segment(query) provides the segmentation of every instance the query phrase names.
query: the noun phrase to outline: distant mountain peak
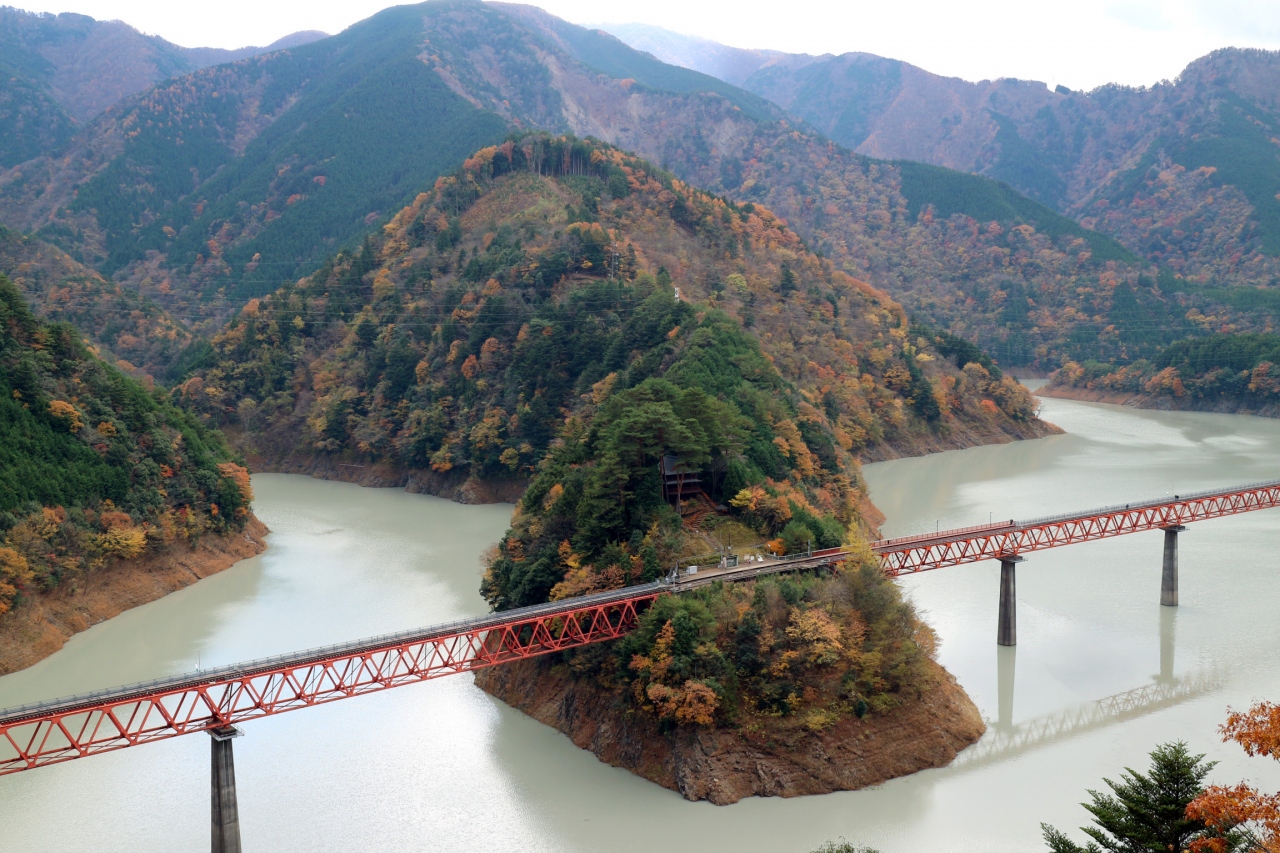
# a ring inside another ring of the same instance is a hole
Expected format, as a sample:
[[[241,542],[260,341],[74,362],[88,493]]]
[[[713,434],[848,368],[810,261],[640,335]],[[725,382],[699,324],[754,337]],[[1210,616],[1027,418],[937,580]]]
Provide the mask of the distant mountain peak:
[[[144,34],[123,20],[100,21],[86,15],[34,13],[0,6],[0,64],[7,72],[0,84],[0,123],[40,129],[43,133],[14,140],[0,133],[0,167],[16,164],[38,152],[45,152],[67,136],[72,125],[90,120],[121,99],[145,90],[160,81],[204,68],[281,49],[297,47],[328,36],[320,31],[301,31],[286,36],[267,47],[245,47],[234,50],[205,47],[186,48],[157,36]]]
[[[736,48],[706,38],[681,33],[654,25],[635,23],[589,25],[594,28],[611,34],[637,50],[645,51],[661,61],[707,74],[740,87],[750,76],[764,67],[775,64],[781,64],[791,68],[798,68],[817,60],[831,58],[830,54],[819,56],[804,54],[791,54],[774,50]]]

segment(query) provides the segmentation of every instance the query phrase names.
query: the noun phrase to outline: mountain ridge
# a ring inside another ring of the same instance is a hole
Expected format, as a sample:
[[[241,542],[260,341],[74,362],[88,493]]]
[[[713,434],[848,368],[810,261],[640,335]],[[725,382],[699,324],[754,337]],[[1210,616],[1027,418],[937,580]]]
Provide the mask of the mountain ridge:
[[[118,101],[166,79],[203,68],[321,39],[326,34],[304,30],[287,36],[266,47],[247,47],[236,50],[180,47],[157,36],[149,36],[120,21],[101,21],[74,13],[32,13],[5,6],[0,9],[0,122],[8,127],[0,132],[0,167],[9,167],[65,145],[76,129]]]
[[[1007,364],[1058,356],[1067,332],[998,323],[998,303],[969,319],[944,306],[971,298],[956,293],[958,280],[989,281],[993,294],[1010,275],[1026,293],[1041,288],[1042,273],[1028,260],[997,270],[974,254],[949,254],[941,224],[917,222],[938,187],[947,214],[984,216],[987,208],[965,204],[993,194],[983,180],[955,173],[944,183],[903,200],[898,165],[871,161],[838,149],[773,106],[762,119],[758,97],[659,62],[611,37],[576,27],[531,7],[461,2],[434,2],[389,10],[321,43],[203,71],[111,109],[60,161],[36,161],[0,175],[0,217],[15,227],[34,232],[160,303],[180,318],[213,328],[239,304],[315,267],[326,253],[347,245],[446,168],[513,129],[532,127],[603,139],[673,169],[687,181],[745,202],[763,202],[791,221],[810,245],[829,255],[848,273],[895,292],[922,320],[1001,348]],[[410,79],[453,112],[416,114],[369,76],[374,70]],[[1073,262],[1071,275],[1095,275],[1106,239],[1071,227],[1045,229],[1058,260],[1067,244],[1082,238],[1096,260]],[[889,265],[916,226],[926,234],[939,261],[917,270]],[[343,65],[315,74],[340,47],[347,67],[360,68],[367,85],[357,112],[342,106],[352,84],[340,83]],[[1058,221],[1047,207],[1029,217],[1003,205],[1003,229]],[[436,157],[422,156],[429,139],[449,140]],[[1109,251],[1123,262],[1116,277],[1137,280],[1122,252]],[[382,122],[389,130],[374,136],[360,122]],[[306,118],[305,145],[290,132]],[[926,279],[939,293],[915,295]],[[194,168],[201,182],[190,191]]]
[[[613,29],[671,59],[714,70],[724,50],[754,69],[736,82],[780,105],[839,143],[870,157],[919,161],[996,178],[1093,228],[1110,234],[1154,262],[1201,283],[1268,284],[1280,278],[1280,203],[1273,197],[1280,188],[1280,154],[1269,142],[1280,130],[1275,91],[1280,78],[1280,52],[1225,47],[1191,62],[1177,79],[1142,88],[1108,85],[1085,93],[1012,78],[973,82],[937,75],[902,61],[858,53],[817,57],[730,48],[689,50],[705,41],[662,30],[628,25]]]
[[[0,174],[0,220],[47,240],[188,321],[214,328],[242,302],[312,269],[333,249],[355,246],[361,235],[471,150],[524,127],[599,138],[637,152],[715,193],[767,204],[849,273],[891,291],[922,321],[993,349],[1004,364],[1053,368],[1062,358],[1144,358],[1175,337],[1198,331],[1266,330],[1272,314],[1248,309],[1254,291],[1280,280],[1280,259],[1267,254],[1280,232],[1280,167],[1267,131],[1271,53],[1227,51],[1192,64],[1183,83],[1145,91],[1106,87],[1086,96],[1018,81],[996,81],[955,132],[986,134],[964,151],[988,151],[988,171],[1024,188],[1039,175],[1067,193],[1101,180],[1086,209],[1069,209],[1077,225],[976,178],[846,153],[759,96],[659,61],[600,31],[577,27],[531,6],[434,1],[386,11],[331,39],[199,72],[118,105],[77,136],[64,158],[36,160]],[[1139,133],[1120,168],[1089,152],[1115,146],[1106,110],[1175,122],[1157,151]],[[1079,115],[1045,136],[1086,152],[1072,182],[1050,170],[1026,120],[1049,122],[1045,99]],[[870,76],[852,81],[870,93],[906,66],[868,56],[806,57],[796,74],[856,60]],[[1051,264],[988,234],[992,222],[1006,235],[1025,226],[1050,240]],[[914,229],[927,238],[927,252],[902,253]],[[942,223],[959,215],[974,222],[969,237]],[[1178,125],[1167,103],[1174,95],[1188,101]],[[760,72],[794,74],[770,58]],[[1001,264],[970,250],[1009,252]],[[864,217],[878,207],[888,227]],[[1207,136],[1177,135],[1203,124]]]

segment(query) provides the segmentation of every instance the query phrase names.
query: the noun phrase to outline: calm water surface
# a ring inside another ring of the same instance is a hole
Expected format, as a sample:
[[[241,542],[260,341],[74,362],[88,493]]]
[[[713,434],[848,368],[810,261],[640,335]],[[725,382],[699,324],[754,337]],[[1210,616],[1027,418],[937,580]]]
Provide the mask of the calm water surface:
[[[960,567],[907,578],[902,583],[942,637],[941,657],[990,721],[990,732],[951,767],[891,782],[872,790],[786,800],[754,798],[726,808],[691,802],[597,761],[565,738],[487,697],[461,676],[250,723],[235,748],[245,846],[247,851],[627,851],[800,853],[839,836],[889,852],[1038,850],[1040,820],[1071,828],[1085,821],[1083,792],[1126,765],[1145,766],[1145,753],[1160,742],[1181,737],[1221,762],[1214,777],[1280,787],[1280,770],[1219,743],[1214,731],[1228,706],[1279,695],[1280,510],[1199,523],[1181,537],[1181,608],[1159,607],[1161,532],[1031,554],[1019,568],[1017,650],[996,650],[997,564]],[[278,475],[255,476],[258,514],[273,530],[266,554],[85,632],[38,666],[0,679],[0,707],[482,613],[478,555],[506,529],[510,506],[466,507],[428,497]],[[1050,513],[1280,476],[1280,422],[1246,417],[1148,412],[1045,399],[1044,417],[1067,429],[1066,436],[870,465],[866,473],[890,535]],[[0,851],[191,851],[208,846],[208,742],[195,735],[0,779]]]

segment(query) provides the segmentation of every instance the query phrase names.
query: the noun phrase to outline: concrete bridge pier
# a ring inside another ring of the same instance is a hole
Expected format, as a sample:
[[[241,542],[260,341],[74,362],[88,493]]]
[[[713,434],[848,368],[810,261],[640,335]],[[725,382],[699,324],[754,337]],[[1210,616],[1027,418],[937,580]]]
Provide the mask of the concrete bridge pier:
[[[235,780],[232,740],[244,733],[233,725],[211,730],[212,764],[211,790],[212,800],[211,825],[211,853],[242,853]]]
[[[1162,586],[1161,591],[1161,605],[1173,607],[1178,606],[1178,533],[1186,530],[1186,526],[1178,525],[1161,528],[1165,533],[1163,557]]]
[[[1016,564],[1024,560],[1019,555],[1003,555],[999,557],[1001,564],[999,615],[997,645],[1006,646],[1016,646],[1016,604],[1015,571]]]

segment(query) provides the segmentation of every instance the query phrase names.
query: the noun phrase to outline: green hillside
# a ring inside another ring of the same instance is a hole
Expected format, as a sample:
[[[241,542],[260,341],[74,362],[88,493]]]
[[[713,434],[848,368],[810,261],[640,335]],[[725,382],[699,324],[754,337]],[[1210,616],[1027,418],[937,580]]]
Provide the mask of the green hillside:
[[[0,168],[9,168],[46,152],[60,148],[74,133],[75,123],[63,107],[56,102],[48,86],[48,79],[54,70],[52,64],[31,47],[21,28],[12,25],[29,17],[14,10],[0,9]]]
[[[71,136],[75,129],[73,121],[44,88],[33,81],[22,78],[6,60],[0,44],[0,168],[9,168],[33,158],[45,152],[61,148]]]
[[[32,315],[18,289],[0,275],[0,614],[9,608],[15,596],[53,588],[117,558],[132,558],[170,543],[243,526],[251,498],[246,470],[238,465],[218,433],[90,355],[76,330],[66,324],[45,324]]]
[[[72,210],[93,211],[107,233],[106,272],[117,270],[153,250],[169,253],[170,264],[191,268],[208,288],[250,294],[270,288],[365,232],[370,222],[400,207],[437,174],[456,165],[468,152],[505,134],[506,122],[465,102],[419,59],[422,9],[403,7],[383,12],[337,36],[265,58],[218,67],[149,93],[136,109],[140,125],[120,156],[79,191]],[[227,144],[240,113],[256,94],[261,86],[261,100],[253,106],[265,115],[285,111],[239,155]],[[193,191],[191,175],[207,176]]]
[[[1121,366],[1091,361],[1066,363],[1054,376],[1050,387],[1123,394],[1139,406],[1160,408],[1193,409],[1275,415],[1280,404],[1280,334],[1219,333],[1174,342],[1153,359],[1143,359]]]
[[[915,217],[927,206],[933,205],[935,215],[946,218],[959,212],[981,222],[995,221],[1005,223],[1030,225],[1039,232],[1054,238],[1071,237],[1086,240],[1096,261],[1116,260],[1126,263],[1139,262],[1139,257],[1108,236],[1086,229],[1073,220],[1019,193],[1006,184],[988,178],[910,161],[894,161],[901,174],[901,190],[908,203],[909,216]]]
[[[914,163],[876,161],[836,147],[748,93],[634,50],[609,36],[569,24],[531,7],[452,0],[388,9],[331,39],[182,77],[127,103],[77,138],[77,145],[106,151],[123,135],[125,150],[98,169],[93,158],[46,159],[0,179],[0,209],[7,218],[130,286],[198,329],[213,329],[239,305],[318,269],[326,256],[355,249],[392,214],[473,152],[523,127],[601,135],[668,168],[682,180],[742,203],[764,203],[840,270],[891,292],[920,322],[983,346],[1004,364],[1059,364],[1061,357],[1130,358],[1144,342],[1109,327],[1110,296],[1122,281],[1133,287],[1147,266],[1115,243],[993,181]],[[952,213],[1004,227],[974,229]]]
[[[1219,122],[1216,135],[1192,139],[1175,148],[1174,158],[1191,170],[1209,166],[1214,170],[1213,181],[1216,186],[1230,185],[1240,189],[1252,206],[1251,218],[1255,224],[1263,251],[1274,256],[1280,255],[1280,152],[1274,141],[1280,132],[1280,117],[1227,92],[1217,111]]]
[[[96,346],[101,357],[128,372],[145,374],[163,382],[176,378],[182,352],[193,344],[193,335],[186,327],[158,305],[130,288],[108,280],[95,271],[76,262],[64,252],[44,242],[0,226],[0,275],[6,275],[23,292],[34,312],[46,321],[71,323]]]

